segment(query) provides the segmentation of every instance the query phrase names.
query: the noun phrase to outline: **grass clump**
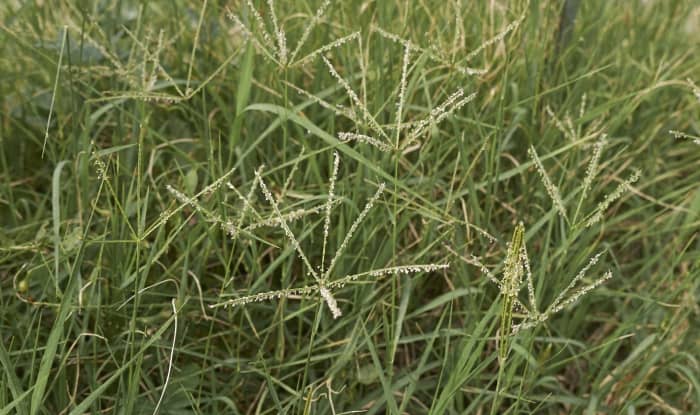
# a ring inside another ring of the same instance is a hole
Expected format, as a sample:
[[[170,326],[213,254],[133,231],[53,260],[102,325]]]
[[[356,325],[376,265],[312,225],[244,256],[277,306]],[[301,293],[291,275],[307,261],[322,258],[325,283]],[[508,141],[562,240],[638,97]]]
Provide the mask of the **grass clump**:
[[[331,413],[452,414],[463,413],[696,413],[700,407],[698,327],[700,191],[698,187],[698,59],[697,4],[692,1],[583,2],[567,28],[567,42],[557,40],[561,6],[552,2],[436,2],[283,1],[173,2],[3,2],[0,6],[0,260],[0,414]]]

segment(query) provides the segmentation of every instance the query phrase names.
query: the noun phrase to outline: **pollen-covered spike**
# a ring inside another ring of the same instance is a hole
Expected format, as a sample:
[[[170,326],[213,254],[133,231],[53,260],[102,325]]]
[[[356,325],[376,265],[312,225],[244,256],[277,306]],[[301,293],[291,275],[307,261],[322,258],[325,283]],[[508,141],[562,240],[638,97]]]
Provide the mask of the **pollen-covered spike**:
[[[555,207],[562,217],[568,220],[567,214],[558,187],[552,183],[536,151],[533,146],[530,146],[528,152],[535,165],[538,172],[547,192],[551,199]]]
[[[326,277],[324,273],[327,242],[329,237],[330,223],[330,218],[331,210],[335,195],[334,194],[335,188],[339,167],[339,156],[337,152],[333,152],[333,167],[330,179],[329,190],[327,200],[324,207],[325,213],[324,217],[323,236],[322,258],[321,261],[320,272],[322,280]]]
[[[370,198],[362,211],[351,226],[339,248],[337,250],[326,272],[326,278],[331,272],[337,261],[344,252],[351,238],[374,204],[379,198],[383,192],[385,187],[385,183],[381,183],[374,195]]]
[[[280,220],[280,224],[283,229],[285,234],[290,241],[300,257],[316,281],[320,281],[319,276],[310,263],[306,255],[303,251],[297,239],[294,235],[280,211],[276,201],[274,197],[265,184],[259,172],[257,170],[255,173],[258,178],[263,194],[268,202],[272,205],[274,211]]]

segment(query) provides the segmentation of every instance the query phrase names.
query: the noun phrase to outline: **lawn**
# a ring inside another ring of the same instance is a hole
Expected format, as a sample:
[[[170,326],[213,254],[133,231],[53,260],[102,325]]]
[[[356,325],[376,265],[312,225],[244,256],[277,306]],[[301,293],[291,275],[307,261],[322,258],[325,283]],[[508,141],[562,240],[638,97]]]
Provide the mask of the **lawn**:
[[[700,3],[696,0],[577,1],[355,0],[115,1],[5,0],[0,9],[0,414],[219,414],[700,414]]]

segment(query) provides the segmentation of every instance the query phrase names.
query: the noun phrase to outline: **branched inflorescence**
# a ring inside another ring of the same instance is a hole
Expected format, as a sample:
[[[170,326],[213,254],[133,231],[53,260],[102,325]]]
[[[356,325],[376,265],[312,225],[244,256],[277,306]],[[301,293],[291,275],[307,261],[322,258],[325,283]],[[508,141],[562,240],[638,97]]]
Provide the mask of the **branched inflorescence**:
[[[535,291],[529,258],[524,238],[524,226],[522,222],[517,225],[507,251],[503,266],[503,273],[500,279],[496,276],[476,257],[463,258],[466,262],[479,268],[486,277],[498,286],[503,300],[500,342],[508,342],[504,337],[509,334],[513,335],[523,330],[535,327],[576,302],[583,296],[612,277],[612,271],[607,271],[599,278],[587,284],[581,284],[588,270],[598,263],[603,252],[594,255],[589,261],[570,282],[565,289],[561,291],[544,311],[540,312],[537,306],[537,296]],[[520,300],[519,296],[524,286],[527,292],[527,305]],[[522,316],[517,323],[512,321],[516,311],[522,312]],[[502,345],[501,352],[505,355],[507,347]]]
[[[631,189],[632,184],[639,180],[642,171],[636,168],[631,175],[617,186],[614,191],[606,196],[603,201],[599,203],[593,214],[587,222],[586,226],[589,227],[595,224],[603,219],[604,212],[609,208],[612,203],[618,199],[627,191]]]
[[[409,76],[411,72],[411,58],[415,56],[426,56],[432,61],[441,65],[455,69],[462,74],[471,75],[480,75],[486,73],[486,69],[478,69],[462,65],[457,62],[451,61],[433,48],[426,48],[376,26],[371,26],[371,32],[400,45],[403,50],[399,84],[395,89],[396,99],[393,120],[389,125],[383,126],[378,122],[358,93],[353,89],[348,80],[344,78],[325,54],[350,40],[356,40],[362,49],[362,40],[358,32],[353,33],[312,52],[299,62],[304,62],[319,55],[331,75],[343,89],[351,104],[351,109],[332,104],[296,86],[288,84],[301,95],[332,111],[337,115],[341,115],[353,121],[358,130],[363,129],[368,131],[340,132],[337,137],[343,142],[353,141],[370,145],[383,152],[404,152],[421,141],[430,127],[438,124],[457,112],[476,97],[476,93],[466,94],[463,88],[457,88],[441,103],[429,112],[424,118],[416,120],[406,120]],[[509,34],[517,30],[525,18],[528,8],[527,6],[518,18],[506,26],[504,30],[484,42],[465,56],[463,60],[468,62],[491,45],[501,41]],[[455,40],[461,39],[464,44],[464,29],[458,28],[458,35]],[[265,48],[260,41],[252,38],[260,48]],[[462,22],[458,12],[456,23]],[[233,17],[241,25],[239,18]]]
[[[368,144],[384,152],[389,152],[393,150],[403,151],[425,134],[428,127],[438,124],[470,102],[476,97],[475,93],[466,95],[463,89],[459,88],[425,117],[416,121],[404,122],[406,101],[408,76],[410,69],[411,43],[406,41],[404,47],[401,78],[399,83],[394,121],[388,128],[380,125],[356,92],[339,72],[327,57],[321,56],[331,75],[343,89],[353,105],[357,110],[347,115],[347,109],[339,110],[331,104],[306,92],[299,92],[308,97],[312,96],[314,101],[327,108],[335,108],[335,112],[346,116],[360,126],[365,126],[373,135],[351,132],[340,132],[337,137],[343,142],[354,141]],[[409,129],[407,133],[402,134],[404,129]],[[394,130],[393,138],[391,133],[390,129]],[[299,91],[304,91],[296,87],[294,88]]]
[[[627,191],[631,189],[632,185],[641,177],[641,170],[635,169],[628,179],[619,184],[612,193],[608,194],[588,216],[581,221],[577,221],[578,215],[582,205],[593,185],[593,181],[597,176],[603,151],[608,142],[607,135],[597,128],[601,125],[595,121],[586,135],[582,136],[581,131],[575,128],[568,114],[564,123],[557,118],[549,107],[546,107],[547,112],[562,133],[573,142],[592,139],[596,139],[592,146],[592,153],[586,169],[578,200],[578,204],[570,222],[577,226],[590,227],[602,220],[608,208]],[[534,146],[530,146],[528,153],[539,175],[555,210],[569,223],[569,217],[566,206],[560,192],[559,187],[552,182]],[[585,96],[581,101],[581,118],[585,109],[586,101]]]
[[[482,75],[487,73],[488,69],[464,66],[462,62],[467,63],[480,54],[488,47],[503,40],[507,36],[517,30],[525,19],[529,7],[524,7],[523,11],[518,18],[510,23],[500,32],[483,42],[464,56],[460,63],[446,57],[442,50],[431,47],[422,47],[407,40],[378,26],[372,26],[372,31],[389,40],[410,47],[410,51],[424,55],[434,62],[455,69],[459,72],[466,75]],[[455,38],[455,43],[460,43],[464,44],[464,35],[462,31],[463,25],[459,11],[455,10],[457,36]],[[453,56],[456,55],[457,50],[453,50]],[[454,7],[459,7],[455,1]]]
[[[241,30],[244,36],[248,39],[269,59],[282,68],[300,66],[309,62],[314,58],[333,49],[337,48],[350,41],[359,40],[360,32],[355,32],[341,37],[316,49],[302,57],[298,58],[302,48],[306,43],[312,31],[322,20],[333,0],[324,0],[306,26],[294,49],[290,52],[287,45],[287,36],[277,17],[274,0],[267,0],[267,7],[269,12],[273,33],[268,32],[266,22],[250,0],[246,0],[247,6],[255,21],[257,29],[250,28],[239,16],[231,10],[227,10],[227,17],[235,23]]]
[[[280,226],[281,221],[292,222],[307,216],[320,213],[327,207],[323,205],[315,206],[303,209],[298,209],[287,212],[265,216],[255,209],[252,202],[255,197],[255,193],[260,183],[260,174],[263,169],[262,165],[256,173],[248,193],[244,196],[228,179],[236,169],[231,170],[193,196],[188,196],[181,191],[170,185],[166,185],[166,190],[181,204],[176,207],[163,212],[157,225],[161,225],[184,207],[187,206],[201,215],[208,222],[220,227],[230,239],[235,240],[242,234],[248,234],[252,231],[264,227],[273,227]],[[237,218],[225,217],[207,208],[200,202],[200,198],[209,195],[224,187],[233,192],[242,204]],[[253,216],[253,220],[248,220],[249,215]]]
[[[324,212],[322,257],[320,266],[314,267],[302,246],[288,225],[288,219],[280,212],[278,203],[265,183],[260,172],[256,171],[256,179],[265,198],[272,207],[276,218],[275,224],[280,226],[310,275],[314,278],[314,284],[296,288],[290,288],[248,295],[209,306],[212,307],[228,307],[244,305],[253,302],[283,298],[308,297],[317,295],[324,301],[334,318],[340,317],[342,313],[333,292],[349,283],[365,278],[378,279],[397,274],[413,274],[425,272],[432,272],[447,268],[449,264],[427,264],[386,267],[343,276],[339,278],[332,279],[336,265],[346,250],[350,241],[364,219],[383,193],[385,186],[381,184],[352,224],[327,266],[325,261],[328,242],[330,234],[332,209],[336,202],[335,190],[340,160],[338,154],[335,153],[329,188],[328,196],[325,203],[319,210]]]
[[[423,118],[407,120],[406,111],[409,92],[409,78],[412,68],[411,59],[419,55],[427,56],[433,61],[453,67],[443,57],[406,39],[375,26],[371,31],[382,37],[401,46],[403,50],[400,79],[395,91],[396,97],[393,121],[386,125],[381,125],[358,94],[325,53],[336,47],[335,42],[309,55],[308,58],[320,56],[330,74],[338,83],[350,101],[351,109],[332,104],[295,85],[287,84],[301,95],[334,112],[351,120],[359,130],[364,129],[367,131],[342,132],[338,133],[339,140],[343,142],[354,141],[370,145],[383,152],[399,151],[404,152],[416,144],[420,144],[430,127],[436,126],[475,99],[476,93],[465,93],[464,88],[457,88]],[[486,41],[467,56],[467,60],[473,58],[491,44],[498,42],[517,29],[524,19],[525,14],[507,26],[504,31]],[[469,75],[484,74],[486,70],[459,66],[455,68],[460,72]],[[348,37],[339,39],[342,43],[355,38],[361,44],[359,33],[354,33]]]

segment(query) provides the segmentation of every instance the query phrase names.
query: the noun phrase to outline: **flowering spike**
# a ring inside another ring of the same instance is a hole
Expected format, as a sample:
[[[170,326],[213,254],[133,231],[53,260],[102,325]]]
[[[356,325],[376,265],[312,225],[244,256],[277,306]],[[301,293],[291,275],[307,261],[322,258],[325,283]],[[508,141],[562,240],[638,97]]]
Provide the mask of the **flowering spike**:
[[[568,219],[558,187],[552,183],[538,156],[534,146],[530,146],[528,152],[533,161],[542,180],[545,186],[545,188],[555,207],[563,218]]]
[[[332,205],[335,196],[334,193],[339,167],[339,157],[337,152],[333,153],[334,158],[332,174],[331,175],[328,196],[325,206],[325,211],[323,233],[323,238],[322,257],[320,270],[323,280],[326,277],[324,273],[326,248],[329,235],[330,223],[330,217]]]
[[[593,216],[587,221],[587,228],[597,223],[603,219],[603,215],[613,202],[620,198],[627,190],[631,189],[631,185],[637,181],[638,181],[641,175],[641,170],[635,168],[635,170],[630,177],[618,185],[614,191],[606,196],[604,200],[600,202]]]
[[[260,186],[266,199],[272,206],[275,213],[280,221],[280,224],[291,243],[315,280],[320,281],[319,276],[311,265],[306,255],[302,249],[298,241],[290,229],[286,221],[280,211],[276,200],[265,184],[259,172],[256,171],[256,175],[260,183]]]
[[[327,279],[335,265],[337,261],[344,252],[351,238],[374,204],[383,192],[385,187],[385,183],[381,183],[376,192],[368,201],[361,213],[356,219],[351,226],[339,248],[337,250],[326,272],[325,278]]]

